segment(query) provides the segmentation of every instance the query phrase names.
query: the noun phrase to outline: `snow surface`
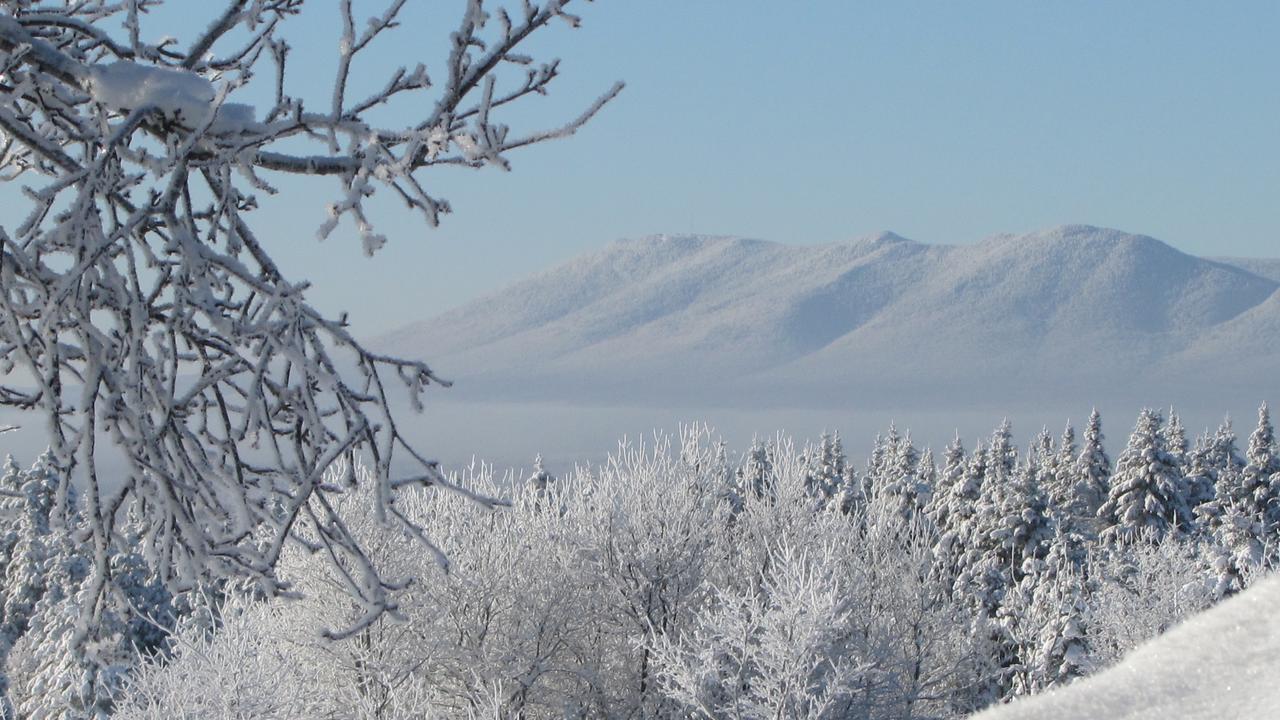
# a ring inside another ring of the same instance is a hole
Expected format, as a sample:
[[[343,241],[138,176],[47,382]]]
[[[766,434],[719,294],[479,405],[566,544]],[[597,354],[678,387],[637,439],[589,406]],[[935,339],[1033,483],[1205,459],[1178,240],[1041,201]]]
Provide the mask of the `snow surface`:
[[[1174,720],[1263,719],[1280,717],[1280,596],[1280,576],[1268,578],[1247,591],[1187,621],[1129,653],[1118,665],[1063,689],[980,713],[973,720]]]
[[[1156,388],[1142,402],[1185,402],[1167,392],[1170,383],[1184,381],[1217,398],[1232,391],[1258,403],[1258,377],[1238,362],[1238,338],[1259,349],[1249,363],[1280,365],[1280,314],[1273,298],[1280,284],[1238,267],[1188,256],[1152,238],[1086,226],[1067,226],[1022,236],[999,236],[971,246],[926,245],[889,234],[828,246],[792,246],[729,237],[661,236],[620,242],[437,317],[386,335],[374,343],[388,350],[428,358],[439,372],[496,400],[683,401],[714,405],[736,397],[750,403],[857,403],[892,407],[986,402],[1007,412],[1013,400],[1078,395],[1086,387],[1096,399],[1116,392]]]

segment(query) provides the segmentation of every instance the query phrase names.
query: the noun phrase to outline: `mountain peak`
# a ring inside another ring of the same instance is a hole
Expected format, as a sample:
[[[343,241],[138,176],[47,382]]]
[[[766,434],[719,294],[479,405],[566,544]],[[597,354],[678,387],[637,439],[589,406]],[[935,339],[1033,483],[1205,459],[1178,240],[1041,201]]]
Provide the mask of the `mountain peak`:
[[[918,243],[891,231],[882,231],[877,233],[856,238],[850,243],[853,247],[869,251],[873,251],[897,245],[913,245]]]

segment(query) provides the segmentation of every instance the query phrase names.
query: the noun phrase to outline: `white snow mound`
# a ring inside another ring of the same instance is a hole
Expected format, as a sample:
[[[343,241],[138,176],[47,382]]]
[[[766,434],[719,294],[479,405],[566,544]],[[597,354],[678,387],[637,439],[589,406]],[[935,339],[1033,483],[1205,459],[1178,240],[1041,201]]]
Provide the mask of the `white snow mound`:
[[[1280,597],[1280,576],[1271,577],[1216,607],[1198,615],[1132,651],[1117,665],[1065,688],[980,713],[973,720],[1137,720],[1266,719],[1280,717]]]
[[[118,111],[127,111],[154,105],[165,114],[190,127],[197,127],[208,120],[215,96],[214,87],[210,81],[193,72],[145,65],[123,60],[108,64],[91,67],[91,92],[94,100]]]
[[[94,100],[118,112],[126,112],[148,106],[155,107],[168,117],[189,128],[197,128],[209,123],[213,113],[216,94],[213,83],[198,74],[189,71],[145,65],[129,61],[119,61],[108,64],[94,65],[90,70],[92,96]],[[253,106],[236,103],[224,103],[209,128],[210,133],[219,134],[256,128]]]

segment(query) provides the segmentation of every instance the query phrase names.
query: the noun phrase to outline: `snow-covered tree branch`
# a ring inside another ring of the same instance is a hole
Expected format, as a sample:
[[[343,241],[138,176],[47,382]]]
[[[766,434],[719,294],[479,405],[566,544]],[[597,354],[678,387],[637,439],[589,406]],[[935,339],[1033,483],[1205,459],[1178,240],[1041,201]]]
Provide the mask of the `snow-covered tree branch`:
[[[84,540],[97,549],[79,635],[96,620],[111,579],[110,549],[121,544],[120,517],[135,512],[146,558],[172,589],[191,588],[210,576],[250,578],[271,594],[289,590],[274,570],[286,542],[298,541],[327,556],[362,613],[341,636],[396,608],[389,592],[408,578],[387,578],[350,530],[333,497],[359,480],[352,471],[339,484],[324,480],[332,463],[361,453],[371,460],[375,518],[430,543],[423,529],[396,507],[397,491],[416,484],[458,489],[398,430],[391,398],[407,391],[418,409],[425,386],[445,383],[421,361],[373,353],[356,340],[344,317],[328,317],[306,302],[307,282],[293,280],[271,257],[274,240],[254,232],[255,194],[273,194],[272,173],[332,176],[338,185],[321,238],[350,218],[368,255],[384,245],[365,204],[379,190],[393,194],[434,226],[450,207],[429,179],[435,165],[508,168],[510,150],[573,134],[622,89],[617,84],[567,124],[517,133],[498,120],[506,106],[546,92],[558,73],[558,61],[540,62],[520,52],[527,38],[557,21],[578,24],[569,0],[525,1],[512,10],[478,0],[465,1],[443,68],[401,67],[371,89],[355,82],[354,65],[400,24],[406,0],[389,0],[367,19],[368,3],[341,2],[337,69],[328,106],[309,108],[294,92],[284,28],[301,14],[334,10],[293,0],[232,0],[188,37],[155,39],[148,21],[163,0],[28,2],[0,2],[0,177],[25,183],[26,218],[0,225],[0,404],[27,409],[47,424],[53,466],[64,477],[83,481]],[[99,461],[117,448],[129,468],[123,477],[105,477]],[[256,83],[268,84],[269,108],[237,102]],[[384,128],[371,119],[382,106],[395,106],[403,124]],[[393,478],[393,458],[404,458],[417,469]],[[55,501],[63,518],[68,501],[65,481]]]

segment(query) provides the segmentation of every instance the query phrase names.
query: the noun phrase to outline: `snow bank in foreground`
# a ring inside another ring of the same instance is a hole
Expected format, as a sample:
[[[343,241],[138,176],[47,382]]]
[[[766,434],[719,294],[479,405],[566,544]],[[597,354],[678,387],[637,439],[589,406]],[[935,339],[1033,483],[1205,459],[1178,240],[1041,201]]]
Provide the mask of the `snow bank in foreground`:
[[[1246,592],[1192,618],[1162,636],[1135,649],[1117,665],[1069,687],[979,714],[974,720],[1093,720],[1099,718],[1131,720],[1145,719],[1188,720],[1231,718],[1280,718],[1280,576],[1264,580]]]

